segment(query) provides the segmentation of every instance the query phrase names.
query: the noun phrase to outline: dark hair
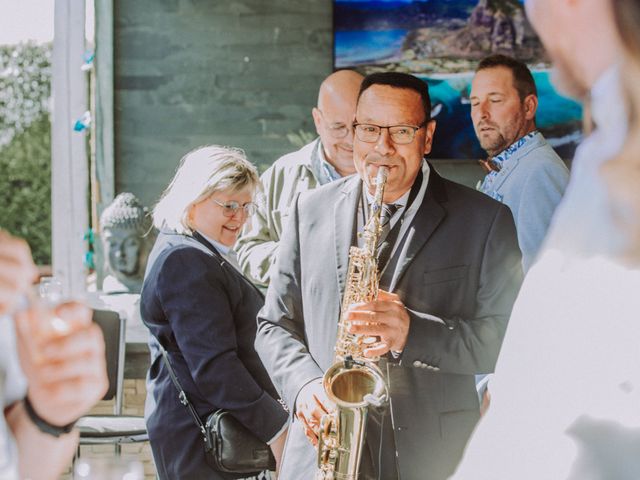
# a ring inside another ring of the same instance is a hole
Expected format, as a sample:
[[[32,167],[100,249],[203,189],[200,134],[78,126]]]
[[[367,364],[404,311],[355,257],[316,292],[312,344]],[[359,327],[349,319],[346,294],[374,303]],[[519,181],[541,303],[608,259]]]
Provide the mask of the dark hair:
[[[532,75],[526,64],[506,55],[496,54],[487,57],[481,60],[476,70],[476,73],[483,70],[500,67],[504,67],[508,69],[512,72],[514,86],[518,93],[522,102],[528,96],[532,94],[537,96],[537,89]]]
[[[358,96],[358,103],[365,90],[374,85],[384,85],[396,88],[407,89],[412,90],[419,94],[421,98],[421,102],[425,113],[425,123],[431,119],[431,102],[429,94],[428,86],[426,82],[410,74],[395,72],[377,72],[366,76],[362,82]]]

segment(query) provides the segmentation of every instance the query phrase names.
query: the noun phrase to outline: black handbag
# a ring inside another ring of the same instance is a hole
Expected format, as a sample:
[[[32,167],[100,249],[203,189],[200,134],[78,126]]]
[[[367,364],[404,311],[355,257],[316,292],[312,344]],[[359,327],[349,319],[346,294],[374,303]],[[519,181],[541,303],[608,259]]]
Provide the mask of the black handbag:
[[[205,425],[206,434],[208,435],[211,451],[209,456],[210,466],[218,471],[230,473],[241,473],[258,475],[259,471],[268,470],[274,471],[276,466],[274,457],[269,446],[257,438],[227,411],[223,409],[219,409],[208,416]]]
[[[160,346],[163,359],[172,380],[179,394],[179,400],[189,411],[200,431],[203,436],[206,460],[210,467],[217,471],[230,474],[242,474],[242,476],[252,476],[266,470],[274,471],[276,467],[275,459],[269,446],[254,435],[227,411],[223,409],[219,409],[209,414],[203,423],[181,386],[170,364],[166,350]]]

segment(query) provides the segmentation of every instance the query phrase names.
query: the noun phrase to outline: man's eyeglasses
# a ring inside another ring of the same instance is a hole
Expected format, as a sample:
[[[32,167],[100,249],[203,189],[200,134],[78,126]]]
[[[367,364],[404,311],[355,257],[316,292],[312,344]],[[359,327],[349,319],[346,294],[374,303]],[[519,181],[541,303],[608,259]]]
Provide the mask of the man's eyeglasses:
[[[415,137],[415,133],[427,124],[427,119],[418,126],[402,125],[384,126],[354,122],[353,125],[357,138],[362,141],[368,143],[373,143],[377,142],[381,134],[382,129],[387,129],[390,137],[393,142],[397,144],[407,144],[412,142]]]
[[[334,123],[332,124],[327,124],[327,128],[330,135],[334,138],[343,138],[347,136],[350,132],[350,128],[348,125],[341,123]],[[319,108],[318,110],[323,117],[324,121],[324,114]],[[325,122],[326,124],[326,119]]]
[[[212,199],[213,201],[223,209],[223,215],[230,218],[237,214],[240,209],[243,209],[246,215],[249,216],[253,215],[257,210],[257,206],[254,202],[249,202],[242,205],[238,202],[234,201],[222,202]]]

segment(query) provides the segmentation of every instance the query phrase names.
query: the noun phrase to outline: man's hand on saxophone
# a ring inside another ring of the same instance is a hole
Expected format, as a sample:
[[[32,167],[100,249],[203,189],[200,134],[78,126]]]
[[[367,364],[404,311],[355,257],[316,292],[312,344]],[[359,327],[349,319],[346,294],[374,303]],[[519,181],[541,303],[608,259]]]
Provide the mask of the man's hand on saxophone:
[[[365,356],[370,357],[382,356],[388,352],[402,352],[406,344],[409,330],[410,318],[403,303],[397,294],[379,290],[377,300],[370,302],[355,304],[350,307],[347,318],[350,322],[349,333],[378,337],[379,341],[370,345],[364,352]]]
[[[380,290],[376,301],[354,304],[349,309],[347,318],[350,322],[349,332],[379,338],[377,342],[371,344],[363,353],[368,357],[375,357],[383,355],[390,351],[401,352],[405,347],[409,330],[410,318],[403,303],[397,294]],[[296,417],[301,422],[306,436],[312,445],[317,446],[321,419],[325,414],[335,411],[336,406],[328,398],[320,377],[319,378],[305,385],[300,391],[296,400]]]
[[[328,399],[322,384],[322,378],[307,383],[300,391],[296,400],[296,416],[302,424],[306,436],[313,445],[317,446],[320,421],[323,415],[335,409],[335,405]]]

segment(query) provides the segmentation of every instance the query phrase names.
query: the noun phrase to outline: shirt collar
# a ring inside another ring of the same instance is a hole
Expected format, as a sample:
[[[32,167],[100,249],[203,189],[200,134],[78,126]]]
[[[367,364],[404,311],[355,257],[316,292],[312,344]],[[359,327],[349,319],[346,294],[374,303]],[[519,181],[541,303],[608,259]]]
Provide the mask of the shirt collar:
[[[407,206],[407,204],[411,191],[410,187],[402,196],[392,203],[398,207],[396,213],[400,211]],[[421,166],[423,174],[423,179],[421,187],[419,193],[426,189],[426,179],[428,179],[429,165],[424,159]],[[369,205],[374,201],[374,195],[369,192],[363,185],[367,201]]]
[[[509,159],[513,157],[518,153],[522,153],[525,147],[531,143],[534,139],[540,137],[541,135],[536,129],[517,140],[511,145],[497,155],[493,157],[494,162],[501,166],[505,162]]]
[[[399,211],[406,206],[410,193],[410,189],[399,198],[392,203],[397,206],[397,211]],[[369,205],[374,201],[374,196],[365,187],[365,192],[367,201]]]
[[[320,160],[320,165],[323,170],[324,174],[328,177],[329,181],[334,181],[341,178],[341,176],[335,168],[326,158],[324,148],[321,141],[319,143],[318,156]]]
[[[226,246],[206,235],[200,231],[197,232],[206,240],[211,244],[212,244],[217,251],[223,255],[227,255],[231,249],[231,247],[227,246]]]

